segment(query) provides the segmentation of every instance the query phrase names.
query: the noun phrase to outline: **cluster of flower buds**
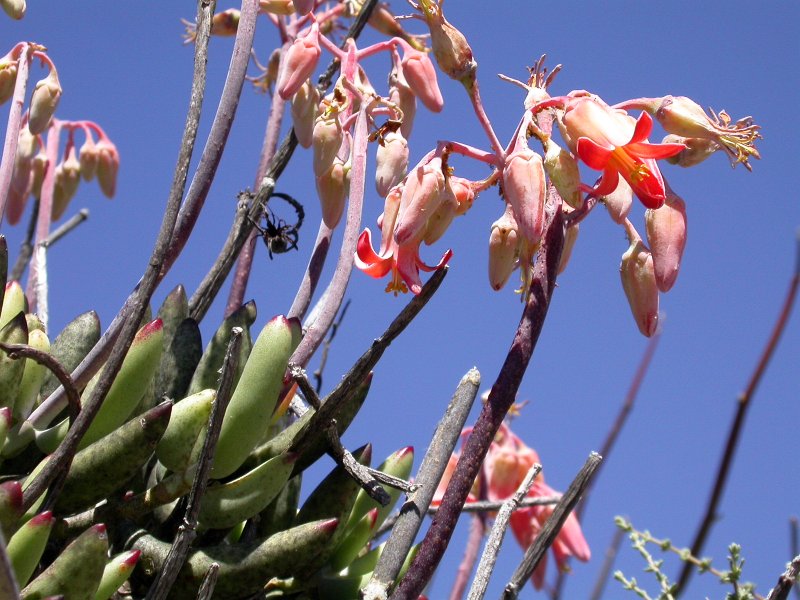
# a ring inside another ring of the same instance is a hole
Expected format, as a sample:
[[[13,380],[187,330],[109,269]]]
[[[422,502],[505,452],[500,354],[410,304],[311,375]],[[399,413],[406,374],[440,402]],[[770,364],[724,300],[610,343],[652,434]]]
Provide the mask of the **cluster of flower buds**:
[[[34,44],[19,43],[0,60],[0,104],[4,103],[10,99],[14,93],[16,82],[19,61],[37,57],[48,70],[48,74],[36,83],[30,101],[30,106],[28,116],[28,126],[32,134],[37,135],[46,130],[55,112],[62,94],[62,90],[55,65],[44,51],[44,47]]]
[[[53,184],[52,220],[59,220],[77,191],[81,179],[90,181],[96,178],[103,194],[110,199],[114,196],[119,165],[119,155],[116,147],[103,130],[93,122],[85,121],[71,122],[59,121],[59,128],[69,130],[67,142],[60,160],[55,166]],[[49,161],[45,151],[46,146],[42,135],[34,135],[27,124],[20,131],[6,210],[6,216],[10,225],[18,223],[30,195],[38,199],[42,193],[42,186]],[[85,141],[79,150],[75,144],[74,135],[79,129],[85,133]]]
[[[494,502],[502,502],[513,496],[533,466],[541,463],[537,452],[525,444],[511,429],[507,424],[503,422],[490,446],[480,472],[467,499],[467,503],[485,499]],[[552,545],[553,554],[559,570],[563,570],[569,557],[585,562],[590,559],[591,553],[575,514],[570,513]],[[529,547],[540,533],[544,524],[553,512],[554,506],[545,504],[519,508],[511,514],[510,527],[519,545],[524,549]],[[526,498],[545,498],[559,497],[559,493],[545,483],[543,474],[539,473],[527,493]],[[454,453],[451,457],[433,499],[433,506],[440,503],[458,461],[459,453]],[[536,590],[543,587],[546,571],[546,556],[532,574],[531,581]],[[466,428],[462,433],[462,438],[471,431]]]

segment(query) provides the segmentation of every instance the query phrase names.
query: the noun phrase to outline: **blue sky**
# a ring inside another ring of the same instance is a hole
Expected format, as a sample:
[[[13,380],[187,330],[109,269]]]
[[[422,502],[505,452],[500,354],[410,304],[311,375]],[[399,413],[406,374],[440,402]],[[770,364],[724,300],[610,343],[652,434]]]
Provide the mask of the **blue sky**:
[[[550,92],[588,89],[612,103],[640,96],[685,95],[737,118],[751,114],[762,127],[761,156],[752,173],[731,166],[721,153],[689,171],[665,165],[663,173],[688,205],[689,241],[678,282],[662,299],[664,334],[628,425],[598,480],[582,526],[596,558],[587,565],[576,565],[565,592],[567,598],[587,597],[613,532],[613,516],[625,514],[639,527],[688,546],[703,512],[736,403],[774,323],[792,272],[800,213],[797,199],[798,79],[797,2],[562,2],[552,6],[518,0],[493,3],[449,1],[445,6],[448,18],[467,35],[475,54],[485,107],[502,141],[512,134],[522,111],[523,92],[495,77],[498,72],[524,80],[527,66],[543,53],[564,67]],[[65,119],[91,119],[103,126],[119,148],[122,162],[116,197],[108,202],[94,184],[82,185],[67,214],[88,206],[92,218],[50,251],[51,332],[55,333],[77,314],[94,308],[107,326],[144,269],[160,222],[177,154],[191,80],[192,50],[181,45],[181,17],[193,19],[193,3],[43,3],[32,0],[22,23],[0,18],[0,39],[5,50],[22,38],[47,45],[65,90],[57,115]],[[512,427],[541,455],[549,485],[564,490],[589,453],[601,446],[646,344],[631,318],[616,272],[626,240],[600,207],[584,222],[569,268],[559,279],[549,316],[518,399],[531,401]],[[422,452],[461,375],[476,365],[488,390],[511,342],[522,307],[512,289],[492,292],[486,276],[488,229],[501,212],[501,202],[493,188],[432,247],[423,247],[423,259],[435,262],[448,247],[454,249],[450,272],[441,290],[378,365],[368,403],[344,440],[351,448],[372,440],[378,459],[409,443]],[[800,349],[799,320],[794,315],[753,402],[724,499],[705,552],[722,568],[728,543],[742,544],[746,575],[765,595],[789,559],[788,519],[800,512],[796,448],[800,393],[797,365]],[[226,235],[239,191],[252,186],[270,99],[246,87],[220,169],[192,240],[154,299],[154,307],[179,282],[192,292],[214,259]],[[305,203],[306,221],[297,250],[270,260],[260,247],[247,295],[259,305],[258,327],[289,307],[310,251],[319,216],[308,151],[299,151],[276,187]],[[385,284],[355,272],[347,296],[352,302],[325,369],[324,391],[328,391],[409,299],[383,294]],[[459,85],[440,79],[446,109],[436,117],[420,106],[410,144],[413,163],[443,138],[488,147]],[[208,88],[198,151],[207,133],[229,62],[231,39],[214,39],[211,44]],[[431,598],[444,598],[462,551],[465,519],[434,583]],[[521,555],[510,538],[491,589],[495,595]],[[688,597],[722,598],[726,590],[707,576],[694,577]],[[256,51],[263,62],[276,44],[276,34],[263,18],[256,31]],[[623,547],[616,566],[650,585],[635,551]],[[382,91],[389,61],[375,57],[365,64],[374,85]],[[368,186],[364,223],[372,226],[383,204]],[[216,303],[202,326],[207,339],[220,320],[224,303]],[[457,173],[474,179],[485,175],[485,166],[457,161]],[[14,257],[23,229],[2,226]],[[634,205],[631,221],[641,225],[643,209]],[[607,598],[624,597],[611,581]]]

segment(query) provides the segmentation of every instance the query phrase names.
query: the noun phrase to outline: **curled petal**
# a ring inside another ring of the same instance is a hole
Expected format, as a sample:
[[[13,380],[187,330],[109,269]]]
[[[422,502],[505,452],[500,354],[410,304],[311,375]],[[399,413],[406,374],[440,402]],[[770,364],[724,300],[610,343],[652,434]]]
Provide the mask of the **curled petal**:
[[[368,275],[375,278],[382,278],[391,270],[392,262],[390,258],[383,258],[374,251],[372,246],[370,229],[366,228],[358,238],[356,254],[354,258],[355,265],[362,271]]]

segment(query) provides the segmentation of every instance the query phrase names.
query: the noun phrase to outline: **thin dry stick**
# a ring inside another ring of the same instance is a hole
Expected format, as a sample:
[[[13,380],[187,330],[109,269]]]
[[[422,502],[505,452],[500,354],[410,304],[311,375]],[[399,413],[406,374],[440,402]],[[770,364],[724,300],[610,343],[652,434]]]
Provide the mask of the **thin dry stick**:
[[[555,539],[572,510],[578,502],[592,477],[602,461],[602,457],[593,451],[547,520],[531,546],[527,549],[522,561],[515,571],[501,596],[502,600],[513,600],[517,598],[521,590]]]
[[[447,268],[443,267],[434,273],[418,295],[413,298],[392,322],[382,336],[373,341],[372,345],[355,363],[333,391],[327,396],[304,429],[298,433],[289,450],[293,452],[301,452],[309,441],[314,438],[313,432],[327,429],[327,425],[337,414],[340,406],[347,397],[365,378],[378,361],[388,347],[422,309],[439,287],[447,272]]]
[[[449,404],[433,435],[416,477],[417,491],[409,497],[402,507],[379,559],[369,583],[365,589],[364,599],[384,597],[395,580],[405,560],[412,545],[457,442],[466,420],[472,407],[480,385],[480,374],[474,367],[461,379]]]
[[[389,495],[372,475],[367,468],[359,463],[351,453],[342,446],[338,433],[335,419],[331,419],[327,431],[329,446],[329,453],[339,465],[343,467],[350,477],[354,479],[365,492],[374,500],[382,506],[387,506],[392,499]]]
[[[786,571],[780,576],[777,585],[771,591],[766,600],[787,600],[790,592],[798,580],[798,576],[800,573],[800,555],[797,555],[787,567]]]
[[[497,515],[488,537],[487,542],[468,596],[468,600],[482,600],[486,592],[490,578],[497,560],[498,554],[508,527],[512,512],[520,507],[520,503],[527,494],[536,476],[541,472],[542,466],[537,463],[531,467],[514,495],[504,502]]]
[[[43,244],[49,247],[69,233],[79,225],[88,219],[90,214],[88,209],[82,208],[81,210],[61,225],[50,233],[48,237],[44,240]]]
[[[604,463],[607,463],[610,453],[618,439],[632,409],[642,383],[651,363],[660,338],[660,331],[649,339],[640,363],[635,373],[623,403],[611,428],[600,450],[600,454],[604,457]],[[551,594],[552,600],[558,600],[567,577],[568,570],[564,569],[559,569]],[[597,475],[590,483],[583,500],[575,510],[576,518],[580,521],[588,503],[592,487],[597,478]],[[566,563],[568,566],[570,558],[566,557]]]
[[[198,130],[205,89],[210,27],[205,21],[213,16],[216,0],[201,0],[198,4],[197,33],[195,44],[194,70],[188,110],[176,166],[161,228],[156,244],[156,249],[169,242],[184,191]],[[160,281],[160,277],[147,285],[152,287],[151,291],[141,290],[145,282],[142,278],[99,341],[71,375],[77,387],[83,387],[106,361],[125,324],[131,321],[138,323],[141,319],[138,305],[146,295],[143,305],[146,305],[152,292]],[[64,391],[59,387],[31,415],[28,420],[35,426],[46,427],[64,405]],[[165,251],[159,250],[159,271],[162,267],[160,255]],[[157,256],[154,249],[153,260]],[[131,344],[128,340],[125,349]]]
[[[438,516],[433,522],[421,544],[417,555],[397,589],[391,596],[392,600],[416,600],[430,579],[439,563],[449,542],[470,490],[496,433],[513,403],[542,329],[555,285],[564,239],[564,225],[559,201],[549,202],[546,208],[544,233],[541,247],[533,269],[532,283],[523,314],[507,356],[472,432],[466,441],[460,459],[443,498]]]
[[[68,411],[70,423],[74,422],[80,410],[80,396],[76,387],[70,375],[54,356],[48,352],[41,351],[26,344],[8,344],[0,342],[0,349],[4,351],[11,359],[22,358],[28,358],[42,365],[50,371],[59,381],[64,388],[68,399]]]
[[[223,418],[232,394],[234,379],[237,368],[243,330],[239,326],[231,329],[231,335],[224,361],[213,409],[210,417],[208,429],[192,487],[188,499],[183,520],[161,571],[149,589],[146,600],[165,600],[186,560],[190,547],[196,536],[197,521],[203,495],[206,490]]]
[[[691,555],[700,556],[712,526],[718,517],[717,510],[723,494],[744,425],[747,409],[776,348],[790,316],[800,282],[800,235],[796,241],[796,253],[795,268],[783,306],[759,361],[744,391],[737,400],[737,409],[728,436],[713,488],[707,504],[706,510],[691,547]],[[692,566],[687,562],[682,568],[677,584],[675,595],[678,596],[686,586],[693,572]]]
[[[605,558],[593,588],[590,600],[600,600],[603,595],[606,583],[610,575],[618,552],[622,542],[625,537],[625,530],[619,528],[615,528],[615,532],[611,542],[605,553]]]
[[[219,567],[218,563],[215,562],[210,565],[201,585],[198,592],[197,600],[209,600],[212,598],[218,577]]]
[[[118,317],[122,317],[117,340],[112,348],[104,369],[93,391],[85,402],[81,412],[64,439],[40,473],[35,477],[24,493],[23,506],[26,511],[45,490],[60,472],[67,472],[80,441],[94,418],[114,379],[131,344],[152,295],[159,281],[159,273],[164,262],[169,242],[177,216],[193,140],[199,118],[199,110],[193,111],[195,105],[200,104],[205,81],[205,68],[211,18],[216,4],[214,0],[207,3],[201,0],[198,6],[198,37],[196,42],[195,69],[190,107],[178,167],[153,252],[140,282],[125,304]],[[181,158],[186,158],[185,170],[183,163]]]

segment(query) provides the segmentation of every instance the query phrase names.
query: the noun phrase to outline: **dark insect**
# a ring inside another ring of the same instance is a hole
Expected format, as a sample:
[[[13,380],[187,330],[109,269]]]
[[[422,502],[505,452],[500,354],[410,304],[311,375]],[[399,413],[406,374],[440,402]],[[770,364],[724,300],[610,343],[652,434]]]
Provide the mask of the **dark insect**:
[[[272,210],[266,205],[264,214],[265,224],[262,228],[259,222],[251,221],[263,239],[268,251],[271,260],[274,254],[281,254],[298,248],[297,244],[299,239],[298,231],[302,225],[304,217],[304,210],[302,205],[289,195],[281,193],[273,193],[269,199],[276,198],[282,199],[294,208],[297,218],[294,224],[286,223],[283,219],[277,218]]]

